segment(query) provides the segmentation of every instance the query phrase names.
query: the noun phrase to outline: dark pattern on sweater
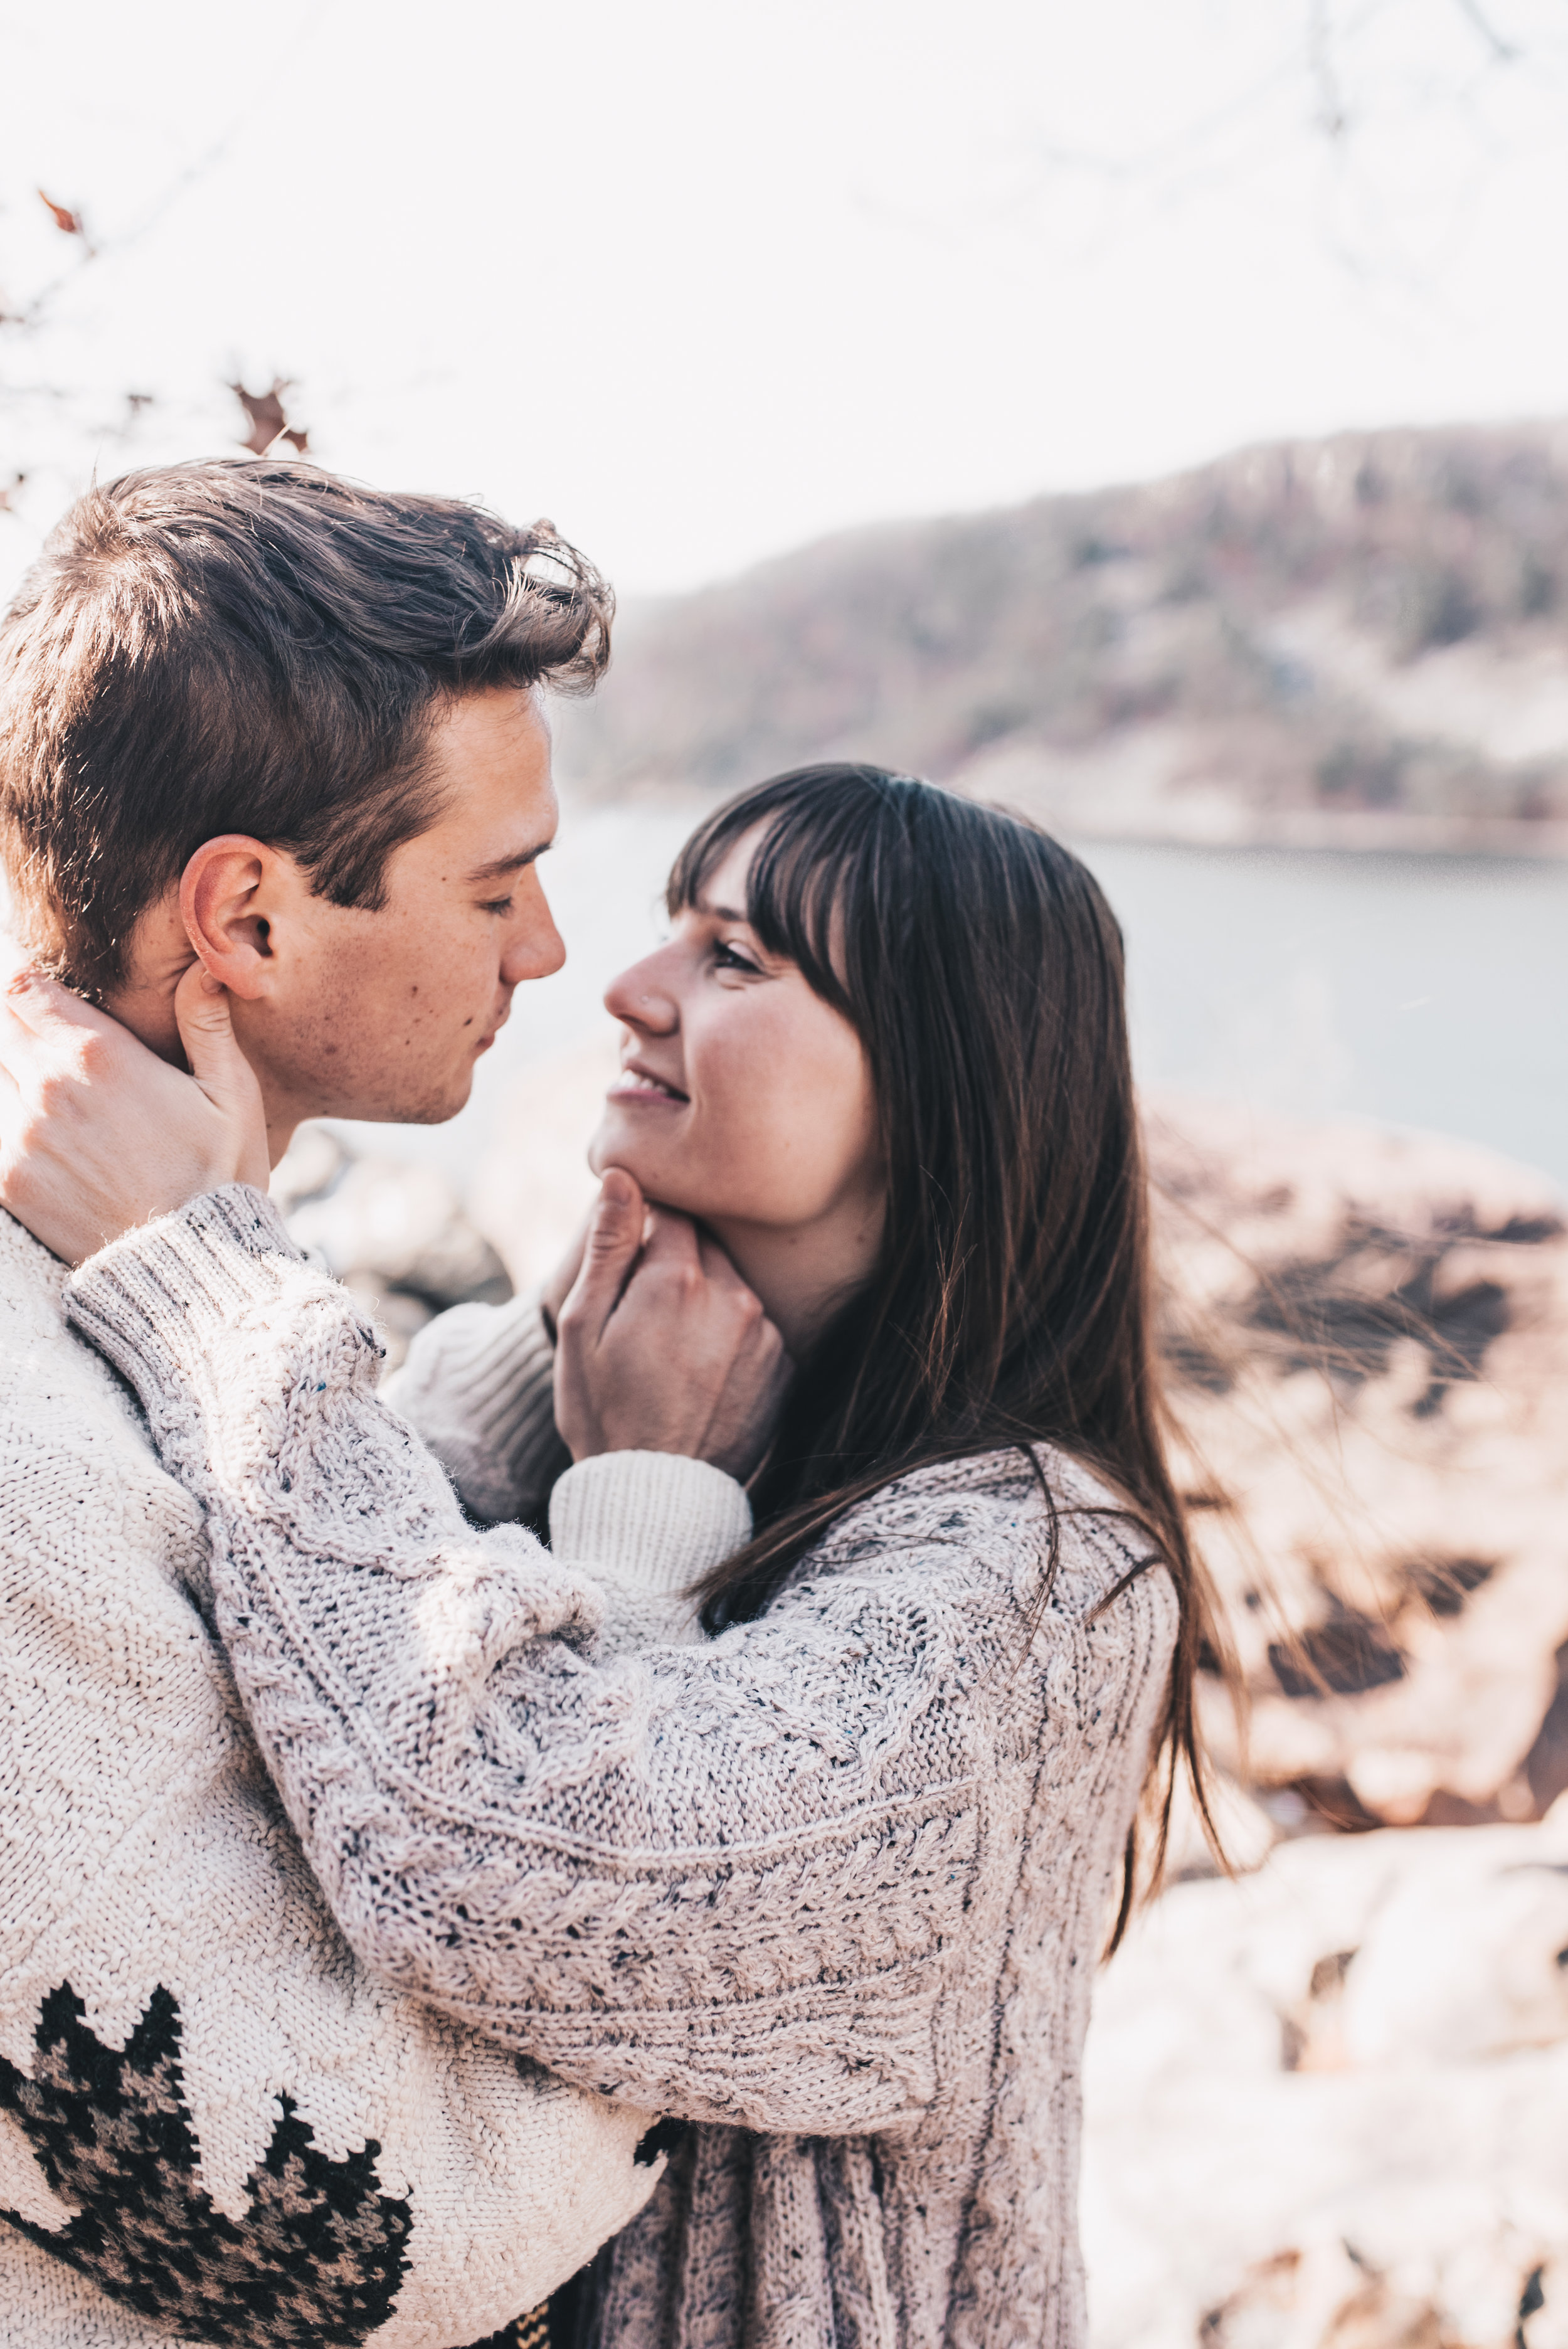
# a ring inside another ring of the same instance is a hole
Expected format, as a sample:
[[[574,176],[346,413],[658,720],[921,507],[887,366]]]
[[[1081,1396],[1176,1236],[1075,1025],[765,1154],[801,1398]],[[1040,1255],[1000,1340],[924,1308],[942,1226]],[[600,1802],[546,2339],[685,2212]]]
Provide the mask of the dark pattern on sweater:
[[[0,2057],[0,2106],[21,2124],[51,2189],[78,2213],[57,2233],[4,2210],[0,2218],[169,2334],[247,2349],[356,2349],[390,2315],[407,2261],[403,2252],[413,2223],[407,2203],[379,2195],[376,2140],[336,2162],[323,2156],[286,2095],[264,2159],[247,2179],[249,2212],[238,2224],[218,2209],[198,2181],[199,2147],[183,2095],[178,2002],[160,1985],[122,2052],[105,2046],[85,2023],[83,2002],[64,1983],[42,2003],[31,2079]]]

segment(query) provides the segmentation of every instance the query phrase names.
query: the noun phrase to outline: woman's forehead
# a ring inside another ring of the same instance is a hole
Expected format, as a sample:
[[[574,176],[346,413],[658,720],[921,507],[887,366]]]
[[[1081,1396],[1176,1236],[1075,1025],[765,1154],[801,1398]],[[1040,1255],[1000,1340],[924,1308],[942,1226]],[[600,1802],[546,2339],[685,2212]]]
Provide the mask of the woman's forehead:
[[[694,910],[720,920],[747,921],[750,900],[748,876],[755,854],[767,827],[760,821],[732,840],[715,855],[699,878],[690,899]]]

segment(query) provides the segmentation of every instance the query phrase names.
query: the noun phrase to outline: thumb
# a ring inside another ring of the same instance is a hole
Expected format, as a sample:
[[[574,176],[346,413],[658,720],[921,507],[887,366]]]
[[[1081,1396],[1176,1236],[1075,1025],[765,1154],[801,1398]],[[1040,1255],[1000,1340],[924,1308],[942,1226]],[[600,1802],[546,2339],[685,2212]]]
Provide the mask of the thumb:
[[[573,1293],[573,1302],[595,1339],[611,1317],[634,1267],[643,1241],[645,1210],[640,1187],[624,1169],[609,1168],[603,1176],[599,1200],[589,1226],[582,1269]]]
[[[234,1132],[238,1178],[266,1186],[269,1173],[264,1112],[259,1083],[233,1033],[229,992],[197,959],[184,973],[174,994],[174,1008],[179,1030],[193,1079]]]

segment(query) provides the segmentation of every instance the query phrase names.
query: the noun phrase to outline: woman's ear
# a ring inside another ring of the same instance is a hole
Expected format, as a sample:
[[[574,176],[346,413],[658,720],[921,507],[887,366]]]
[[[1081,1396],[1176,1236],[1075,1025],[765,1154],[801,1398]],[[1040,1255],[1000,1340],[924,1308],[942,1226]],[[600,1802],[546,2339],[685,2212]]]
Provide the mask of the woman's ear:
[[[270,991],[273,957],[268,911],[276,853],[248,835],[229,834],[206,842],[191,855],[182,875],[180,893],[180,914],[191,944],[209,972],[237,998],[257,999]]]

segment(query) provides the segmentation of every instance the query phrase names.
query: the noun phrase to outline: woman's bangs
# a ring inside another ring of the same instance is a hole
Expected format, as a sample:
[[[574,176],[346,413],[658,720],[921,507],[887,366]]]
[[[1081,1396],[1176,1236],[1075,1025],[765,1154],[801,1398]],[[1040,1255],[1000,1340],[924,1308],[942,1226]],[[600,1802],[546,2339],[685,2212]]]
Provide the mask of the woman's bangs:
[[[765,950],[795,963],[815,992],[843,1011],[851,1009],[841,970],[844,900],[856,864],[854,843],[865,843],[871,812],[851,790],[830,792],[817,788],[766,786],[719,811],[698,828],[680,851],[670,875],[665,902],[671,916],[697,907],[716,871],[738,841],[758,830],[761,833],[748,871],[746,916]]]
[[[793,820],[782,814],[759,843],[748,878],[748,918],[765,949],[793,960],[816,993],[843,1009],[847,994],[842,976],[841,904],[848,880],[847,844],[828,835],[838,828],[812,823],[804,810]]]

